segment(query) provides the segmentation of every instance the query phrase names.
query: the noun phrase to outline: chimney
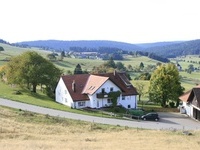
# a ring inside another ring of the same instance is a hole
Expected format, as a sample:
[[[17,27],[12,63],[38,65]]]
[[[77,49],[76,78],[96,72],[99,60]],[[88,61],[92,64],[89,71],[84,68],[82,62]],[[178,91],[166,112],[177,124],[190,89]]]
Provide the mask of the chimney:
[[[73,80],[72,85],[72,89],[75,93],[76,91],[76,87],[75,80]]]
[[[117,72],[115,69],[113,73],[114,75],[114,77],[117,73]]]

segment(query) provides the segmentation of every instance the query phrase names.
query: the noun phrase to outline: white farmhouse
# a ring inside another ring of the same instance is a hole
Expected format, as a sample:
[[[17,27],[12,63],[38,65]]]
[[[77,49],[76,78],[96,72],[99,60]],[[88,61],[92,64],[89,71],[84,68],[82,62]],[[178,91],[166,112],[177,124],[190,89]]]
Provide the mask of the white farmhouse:
[[[136,99],[138,94],[135,87],[132,85],[125,74],[126,73],[117,73],[116,71],[113,73],[97,74],[91,75],[93,74],[83,74],[69,75],[61,76],[56,88],[56,102],[61,103],[68,106],[72,108],[82,108],[86,107],[95,108],[99,108],[108,106],[112,105],[112,102],[113,94],[117,96],[117,105],[120,105],[126,108],[137,108],[137,99]]]

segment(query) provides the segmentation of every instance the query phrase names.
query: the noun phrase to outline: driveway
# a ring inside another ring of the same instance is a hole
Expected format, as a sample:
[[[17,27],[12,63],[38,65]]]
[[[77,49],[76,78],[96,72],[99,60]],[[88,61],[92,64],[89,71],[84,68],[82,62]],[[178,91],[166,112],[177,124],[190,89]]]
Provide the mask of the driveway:
[[[130,120],[122,120],[118,119],[106,118],[91,116],[73,113],[62,111],[46,108],[32,105],[13,101],[5,99],[0,98],[0,105],[29,111],[42,114],[47,114],[51,116],[57,116],[72,119],[98,123],[104,124],[117,125],[130,127],[139,128],[149,129],[164,130],[200,130],[200,122],[197,122],[191,119],[186,116],[181,114],[171,113],[159,113],[160,117],[161,118],[159,122],[144,121]]]
[[[185,114],[175,113],[169,113],[171,112],[167,113],[160,112],[158,113],[161,119],[160,118],[160,123],[166,123],[170,125],[170,124],[173,125],[181,125],[182,127],[182,129],[189,129],[198,130],[200,125],[200,122],[193,119],[189,117]]]

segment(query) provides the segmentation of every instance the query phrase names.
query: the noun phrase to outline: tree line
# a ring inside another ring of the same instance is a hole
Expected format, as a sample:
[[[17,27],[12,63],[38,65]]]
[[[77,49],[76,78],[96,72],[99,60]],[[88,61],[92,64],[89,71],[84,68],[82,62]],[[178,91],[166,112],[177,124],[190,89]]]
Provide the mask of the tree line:
[[[170,62],[170,60],[168,58],[162,57],[158,55],[154,54],[156,53],[141,51],[138,51],[134,52],[129,52],[129,54],[137,56],[141,55],[139,56],[145,56],[158,61],[166,63]]]

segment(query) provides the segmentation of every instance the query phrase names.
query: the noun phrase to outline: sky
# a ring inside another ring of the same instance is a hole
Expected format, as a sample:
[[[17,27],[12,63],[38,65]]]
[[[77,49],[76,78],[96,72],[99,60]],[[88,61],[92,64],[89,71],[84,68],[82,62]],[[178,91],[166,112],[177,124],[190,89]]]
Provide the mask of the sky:
[[[51,39],[58,40],[107,40],[131,43],[133,44],[140,43],[147,43],[169,41],[176,41],[200,39],[200,17],[199,0],[0,0],[0,39],[3,39],[11,43],[24,41],[43,40],[47,40]]]

